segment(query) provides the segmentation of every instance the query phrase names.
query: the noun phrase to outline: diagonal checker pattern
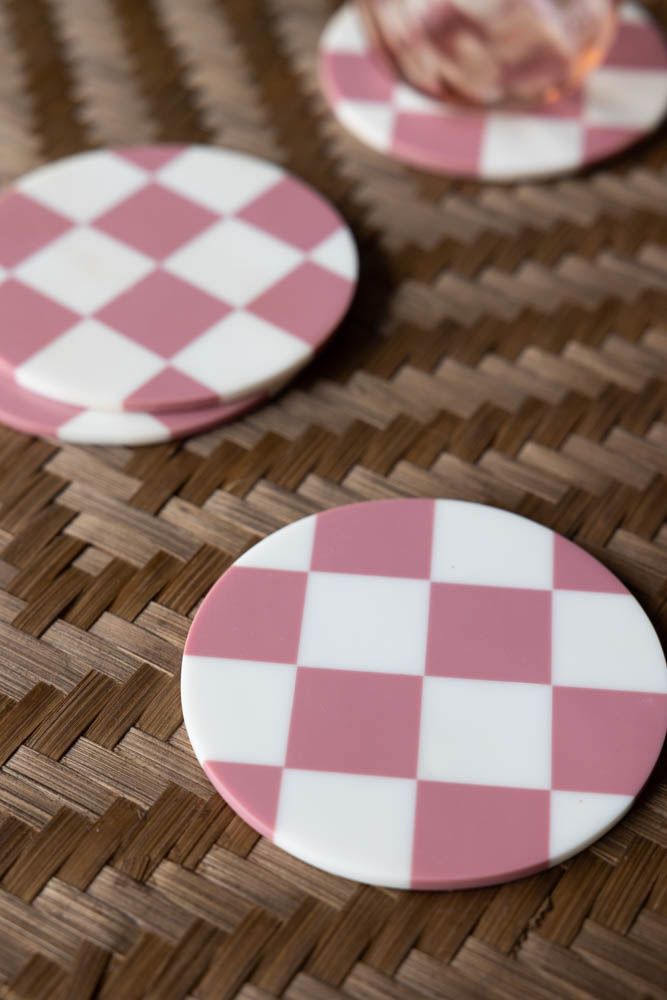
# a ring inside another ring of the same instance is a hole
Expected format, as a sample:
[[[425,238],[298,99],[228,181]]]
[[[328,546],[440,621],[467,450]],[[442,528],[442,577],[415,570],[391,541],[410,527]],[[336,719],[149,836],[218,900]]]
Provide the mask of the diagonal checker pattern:
[[[660,28],[636,3],[626,3],[621,8],[618,36],[606,59],[586,80],[582,91],[544,109],[528,111],[470,110],[431,99],[401,81],[381,53],[371,48],[355,5],[349,3],[333,16],[320,42],[320,73],[325,93],[341,123],[361,140],[380,151],[418,167],[445,173],[499,181],[575,170],[625,149],[657,126],[667,110],[667,48]]]
[[[622,816],[646,780],[657,757],[667,725],[667,673],[660,643],[639,604],[610,572],[581,549],[542,526],[497,509],[458,501],[392,500],[345,507],[298,521],[251,549],[220,579],[200,608],[186,644],[182,682],[184,717],[193,748],[213,784],[242,817],[280,846],[308,862],[349,878],[397,887],[454,888],[488,884],[542,869],[587,846]]]
[[[357,258],[353,239],[337,213],[319,195],[275,165],[242,154],[198,146],[157,146],[86,153],[48,165],[20,179],[0,202],[0,368],[22,387],[63,403],[99,409],[156,411],[198,407],[236,399],[277,385],[303,366],[334,330],[347,308],[356,284]]]

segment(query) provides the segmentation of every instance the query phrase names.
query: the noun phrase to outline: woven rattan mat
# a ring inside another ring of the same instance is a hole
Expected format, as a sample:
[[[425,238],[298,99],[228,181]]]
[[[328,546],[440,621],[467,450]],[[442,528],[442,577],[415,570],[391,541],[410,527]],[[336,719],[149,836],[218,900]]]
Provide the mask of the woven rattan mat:
[[[660,769],[625,822],[590,850],[557,869],[504,887],[444,894],[401,893],[360,886],[311,869],[258,838],[210,789],[183,731],[177,684],[181,649],[195,606],[228,563],[263,535],[302,515],[350,500],[400,495],[450,496],[486,501],[523,513],[572,537],[612,568],[633,589],[665,636],[667,550],[667,327],[667,145],[662,135],[591,175],[540,185],[481,187],[419,175],[379,157],[342,133],[325,109],[315,79],[315,44],[331,5],[317,0],[0,0],[0,170],[5,181],[47,159],[101,144],[183,139],[225,144],[279,160],[331,196],[352,223],[363,253],[362,282],[356,302],[337,340],[282,398],[243,421],[180,444],[132,450],[65,447],[0,430],[0,995],[19,998],[180,997],[311,1000],[331,998],[615,998],[667,996],[667,789]],[[667,2],[652,5],[667,21]]]

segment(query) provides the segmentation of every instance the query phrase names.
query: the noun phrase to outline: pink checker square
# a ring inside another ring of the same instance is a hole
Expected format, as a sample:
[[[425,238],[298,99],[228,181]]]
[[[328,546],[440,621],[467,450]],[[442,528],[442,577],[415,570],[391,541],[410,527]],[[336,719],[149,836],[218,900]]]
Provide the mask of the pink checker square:
[[[426,670],[429,675],[487,680],[549,684],[551,677],[551,592],[540,590],[432,583],[431,592]]]
[[[51,209],[41,205],[19,192],[14,191],[6,194],[0,198],[0,265],[6,268],[14,267],[26,258],[71,228],[71,222]]]
[[[257,226],[262,230],[304,251],[310,251],[340,227],[340,221],[320,196],[304,185],[296,182],[291,177],[286,177],[253,202],[240,213],[240,218]]]
[[[657,31],[648,30],[646,23],[622,21],[615,39],[605,59],[605,67],[634,68],[645,70],[663,70],[667,61],[667,52],[663,36]]]
[[[548,791],[420,781],[418,785],[412,867],[412,887],[420,889],[463,888],[478,886],[533,873],[548,866],[550,795]]]
[[[222,300],[198,289],[178,277],[156,269],[141,281],[119,296],[97,313],[97,318],[120,333],[165,358],[171,357],[224,317],[231,311],[231,307]]]
[[[94,224],[96,228],[157,260],[163,260],[218,219],[217,215],[187,199],[162,187],[157,183],[147,185],[97,219]]]
[[[363,54],[339,52],[325,52],[323,70],[345,99],[376,102],[390,102],[395,84],[391,76],[387,71],[386,62],[376,51]]]
[[[428,579],[430,571],[434,510],[434,500],[396,500],[346,506],[331,511],[317,521],[313,547],[312,568],[319,571],[395,577]]]
[[[197,630],[191,630],[185,650],[186,655],[284,663],[296,663],[307,579],[307,573],[278,570],[232,567],[211,591],[211,596],[220,591],[220,600],[206,602],[197,615]]]
[[[297,674],[286,762],[288,768],[407,778],[416,776],[418,751],[422,681],[420,677],[322,669],[308,669],[300,667]]]
[[[552,785],[553,789],[637,796],[647,777],[646,762],[657,757],[667,727],[667,695],[632,691],[619,691],[563,687],[555,687],[553,693],[553,734]]]
[[[341,315],[341,299],[347,303],[351,299],[353,288],[348,281],[310,261],[306,261],[246,307],[246,310],[316,347],[321,345],[325,332],[335,327]]]
[[[164,368],[155,376],[143,384],[139,390],[127,396],[124,402],[124,408],[129,411],[139,411],[158,412],[163,423],[170,424],[175,416],[179,422],[185,413],[196,412],[204,407],[213,406],[220,408],[225,406],[211,390],[186,374],[181,372],[166,363]],[[234,407],[235,403],[228,403],[228,408]],[[192,400],[197,401],[193,410]]]
[[[0,317],[11,335],[3,338],[0,367],[10,371],[42,349],[75,324],[79,318],[75,313],[15,280],[9,279],[0,285]]]
[[[540,115],[548,118],[553,117],[563,119],[580,119],[584,111],[584,93],[580,90],[575,92],[567,93],[554,103],[545,105],[540,108]]]
[[[477,171],[480,160],[486,120],[482,114],[474,112],[462,113],[455,117],[432,114],[400,112],[396,119],[393,136],[393,148],[400,155],[404,152],[424,167],[439,167],[443,158],[443,147],[447,150],[448,169],[456,173],[469,174]]]
[[[583,135],[583,143],[584,155],[588,161],[594,161],[606,157],[614,155],[638,139],[638,132],[636,128],[618,127],[589,127],[585,128]]]
[[[181,144],[163,144],[159,145],[136,146],[116,149],[114,154],[148,171],[155,172],[182,154],[188,147]]]
[[[275,766],[225,762],[219,761],[205,761],[203,765],[205,773],[215,788],[245,821],[249,823],[263,836],[272,837],[275,829],[283,768]]]
[[[621,582],[601,563],[578,546],[559,535],[554,535],[554,588],[565,590],[586,591],[624,594],[628,592]]]

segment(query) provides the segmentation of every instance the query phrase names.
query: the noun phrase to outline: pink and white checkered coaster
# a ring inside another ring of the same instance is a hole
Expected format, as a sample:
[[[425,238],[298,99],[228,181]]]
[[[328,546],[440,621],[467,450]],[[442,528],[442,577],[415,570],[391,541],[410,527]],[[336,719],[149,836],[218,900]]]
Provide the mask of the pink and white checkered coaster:
[[[637,142],[659,124],[667,109],[667,50],[660,27],[634,2],[621,7],[619,34],[603,65],[591,73],[580,92],[545,108],[529,112],[467,109],[433,100],[402,82],[382,54],[371,49],[355,5],[350,3],[334,14],[320,41],[320,75],[325,93],[341,123],[366,144],[403,162],[436,172],[499,181],[571,172],[614,154]]]
[[[23,433],[56,439],[76,444],[116,446],[135,446],[153,444],[199,433],[237,418],[260,404],[265,397],[258,395],[226,404],[217,404],[192,410],[162,411],[158,413],[96,411],[59,403],[22,389],[7,378],[0,374],[0,422]]]
[[[354,241],[339,215],[322,197],[278,166],[239,153],[198,146],[152,146],[85,153],[42,167],[19,180],[0,200],[0,368],[24,388],[64,403],[97,409],[158,411],[218,404],[272,388],[301,368],[326,341],[346,311],[356,284],[357,258]]]
[[[667,725],[667,671],[658,639],[640,606],[612,574],[577,546],[531,521],[493,508],[457,501],[397,500],[354,505],[304,519],[272,535],[244,555],[218,582],[201,606],[188,637],[183,664],[182,695],[185,723],[195,751],[212,783],[245,820],[284,849],[310,863],[346,877],[377,884],[425,889],[477,886],[517,877],[552,865],[592,842],[623,815],[647,778],[658,755]]]

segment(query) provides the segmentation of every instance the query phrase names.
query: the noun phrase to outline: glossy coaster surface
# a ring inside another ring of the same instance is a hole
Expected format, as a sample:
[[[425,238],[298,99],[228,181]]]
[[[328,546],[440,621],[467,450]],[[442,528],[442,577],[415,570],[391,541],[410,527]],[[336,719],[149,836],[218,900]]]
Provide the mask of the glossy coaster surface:
[[[667,719],[667,668],[656,634],[638,603],[609,571],[577,546],[525,518],[476,504],[418,499],[373,502],[341,508],[294,523],[252,548],[221,578],[204,601],[192,625],[183,661],[182,696],[185,722],[194,750],[214,786],[245,820],[284,849],[310,863],[343,876],[381,885],[427,889],[479,886],[518,877],[557,863],[595,840],[623,815],[651,772],[663,741]]]
[[[433,100],[403,82],[382,54],[371,48],[355,5],[350,3],[336,12],[322,35],[320,46],[320,74],[325,94],[340,122],[366,144],[396,159],[433,172],[496,181],[545,176],[575,171],[628,148],[656,128],[667,110],[667,49],[660,27],[634,2],[622,5],[619,32],[604,64],[590,74],[580,92],[545,108],[528,112],[466,109]]]
[[[274,164],[235,152],[200,146],[155,146],[90,152],[52,163],[21,178],[0,199],[0,368],[26,389],[68,404],[98,409],[154,411],[196,407],[237,399],[273,387],[301,368],[330,336],[347,309],[356,284],[357,258],[354,242],[340,216],[319,194]]]
[[[179,411],[154,413],[97,411],[58,403],[24,390],[5,377],[0,376],[0,422],[23,433],[53,438],[76,444],[118,446],[135,446],[153,444],[202,432],[222,423],[230,421],[259,405],[265,397],[258,395],[230,403]]]

